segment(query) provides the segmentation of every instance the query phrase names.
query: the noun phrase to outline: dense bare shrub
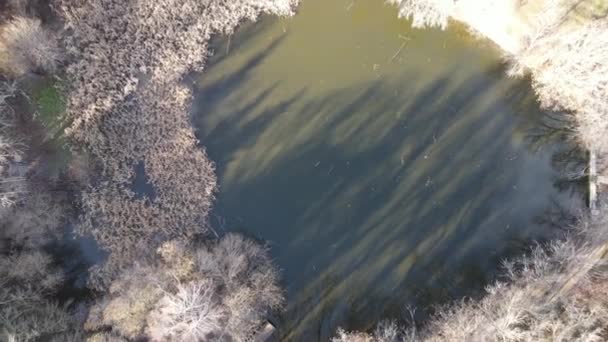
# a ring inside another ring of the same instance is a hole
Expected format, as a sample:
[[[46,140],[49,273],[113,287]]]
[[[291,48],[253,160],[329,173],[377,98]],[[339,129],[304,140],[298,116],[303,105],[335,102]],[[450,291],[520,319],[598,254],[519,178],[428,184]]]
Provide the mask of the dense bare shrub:
[[[58,193],[53,194],[39,189],[29,189],[36,186],[26,182],[23,188],[27,194],[19,199],[16,204],[8,208],[4,208],[2,217],[0,217],[0,223],[3,228],[0,232],[0,241],[6,241],[11,248],[25,248],[36,249],[58,238],[63,232],[63,225],[67,222],[66,211],[68,204],[66,199],[62,194]]]
[[[551,25],[532,36],[522,50],[511,57],[519,72],[528,70],[533,74],[534,88],[543,106],[558,110],[568,110],[574,112],[578,125],[579,138],[586,148],[596,150],[601,154],[608,153],[608,138],[605,134],[608,130],[608,105],[606,101],[608,97],[608,62],[606,58],[608,54],[608,20],[604,19],[588,20],[579,26],[563,29],[555,25]]]
[[[74,321],[68,311],[61,307],[38,297],[33,293],[24,290],[21,292],[8,294],[4,291],[0,290],[0,301],[5,304],[0,305],[0,320],[2,327],[0,331],[0,340],[7,341],[17,341],[21,342],[36,341],[43,339],[49,341],[66,341],[59,337],[69,334],[74,329],[73,325]]]
[[[23,186],[24,175],[22,171],[13,167],[16,160],[20,160],[22,152],[20,147],[10,133],[14,126],[14,111],[6,101],[15,96],[18,91],[15,82],[0,81],[0,176],[2,180],[0,183],[0,217],[6,215],[5,211],[19,198],[22,192]]]
[[[63,273],[53,265],[50,255],[42,251],[42,247],[50,242],[58,230],[57,221],[44,221],[45,214],[41,214],[52,202],[34,205],[29,199],[33,197],[40,198],[36,195],[29,195],[24,197],[0,217],[0,224],[3,228],[0,232],[0,341],[36,341],[42,339],[50,341],[77,341],[73,336],[77,329],[74,318],[67,310],[49,299],[63,282]]]
[[[23,17],[16,17],[0,27],[0,72],[15,76],[20,76],[28,72],[35,71],[53,72],[56,68],[60,58],[60,52],[58,48],[56,37],[49,31],[42,27],[39,19]]]
[[[455,5],[455,0],[387,0],[388,3],[398,5],[399,9],[399,16],[412,19],[412,26],[416,28],[433,27],[437,26],[445,29],[447,26],[449,18]]]
[[[0,341],[35,341],[43,338],[50,341],[64,341],[77,330],[73,317],[66,309],[48,299],[57,289],[63,280],[62,272],[53,266],[49,255],[40,251],[21,248],[12,253],[0,255]]]
[[[124,338],[115,334],[107,332],[98,332],[91,334],[85,339],[83,339],[87,342],[127,342],[127,339]]]
[[[25,284],[30,287],[36,287],[43,291],[53,291],[60,285],[63,280],[63,275],[57,271],[48,271],[52,269],[52,261],[49,255],[40,251],[28,251],[0,258],[0,276],[7,282],[11,282]]]
[[[38,341],[59,342],[80,342],[84,340],[84,336],[79,330],[77,322],[69,311],[64,307],[44,299],[38,297],[27,290],[9,295],[0,289],[0,301],[4,301],[0,306],[0,340],[10,342],[34,342]]]
[[[82,234],[92,234],[112,255],[97,279],[109,279],[123,267],[127,267],[135,258],[131,246],[134,241],[149,245],[142,250],[154,251],[164,241],[171,239],[187,239],[206,232],[205,224],[213,199],[216,182],[213,165],[197,142],[189,120],[190,91],[179,82],[186,73],[202,69],[207,53],[207,42],[213,32],[229,33],[244,19],[255,20],[261,12],[290,15],[296,0],[251,0],[229,1],[211,0],[201,1],[185,0],[137,1],[99,0],[90,1],[56,0],[55,4],[72,34],[66,41],[73,63],[66,68],[72,86],[69,96],[67,113],[74,124],[67,130],[75,145],[85,147],[100,167],[100,182],[85,191],[82,197],[84,213],[79,229]],[[156,194],[155,198],[137,199],[130,186],[135,167],[141,162]]]
[[[176,293],[166,293],[157,304],[155,310],[149,314],[149,332],[152,339],[156,341],[173,341],[196,342],[202,340],[220,339],[229,316],[229,310],[222,304],[221,299],[218,295],[219,291],[216,284],[211,280],[205,279],[197,281],[192,281],[186,284],[178,284]]]
[[[199,250],[196,256],[198,271],[216,279],[221,279],[221,283],[226,287],[224,302],[228,307],[230,314],[226,329],[230,334],[238,340],[244,340],[268,313],[269,309],[276,309],[281,307],[283,303],[283,297],[281,289],[277,285],[279,276],[277,271],[269,257],[267,250],[253,241],[236,234],[228,234],[215,246],[209,251],[203,249]]]
[[[278,285],[278,272],[273,266],[265,248],[239,235],[230,234],[211,246],[192,247],[176,241],[165,243],[158,251],[161,260],[149,259],[145,265],[136,265],[119,275],[110,286],[109,296],[96,304],[91,311],[87,324],[88,329],[97,329],[104,326],[111,326],[113,330],[128,338],[146,337],[156,341],[198,341],[202,340],[233,341],[245,341],[258,329],[271,311],[282,308],[283,295]]]
[[[350,331],[346,331],[341,328],[339,328],[336,335],[332,340],[332,342],[374,342],[376,341],[375,337],[369,334],[364,332]]]
[[[424,341],[503,341],[507,342],[536,341],[598,341],[607,339],[608,313],[608,262],[604,257],[608,240],[608,215],[605,207],[602,215],[581,220],[579,224],[564,240],[555,242],[545,247],[538,246],[526,257],[505,264],[506,280],[488,286],[485,296],[478,300],[465,300],[439,309],[421,331],[405,330],[399,341],[419,340]],[[336,340],[340,342],[355,341],[363,335],[371,341],[383,341],[366,335],[355,333],[348,334],[341,331]]]
[[[406,336],[396,323],[392,321],[385,321],[380,323],[376,329],[371,334],[363,332],[355,332],[357,331],[348,332],[343,329],[338,329],[337,334],[331,341],[334,342],[399,342],[403,341],[404,342],[415,341],[415,334]]]

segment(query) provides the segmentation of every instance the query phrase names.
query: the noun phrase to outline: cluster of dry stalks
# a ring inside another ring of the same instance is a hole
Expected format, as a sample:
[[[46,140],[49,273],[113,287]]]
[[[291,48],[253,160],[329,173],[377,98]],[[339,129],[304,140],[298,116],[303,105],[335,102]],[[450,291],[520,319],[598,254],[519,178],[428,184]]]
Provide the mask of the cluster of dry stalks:
[[[58,46],[57,36],[51,31],[43,27],[40,19],[34,14],[33,1],[27,0],[5,0],[0,2],[0,73],[14,78],[22,76],[29,72],[45,73],[55,71],[61,59],[61,52]]]
[[[111,280],[120,268],[131,263],[140,251],[155,251],[162,241],[173,239],[188,239],[206,232],[206,219],[212,203],[216,186],[213,163],[208,159],[203,148],[199,145],[189,120],[190,90],[180,82],[187,73],[202,70],[207,53],[207,43],[212,33],[229,33],[244,19],[254,20],[263,12],[284,15],[292,14],[294,0],[241,0],[237,1],[207,0],[202,1],[186,0],[135,1],[101,0],[88,1],[56,0],[55,4],[71,33],[66,42],[72,61],[67,70],[71,87],[68,104],[68,117],[73,122],[67,132],[77,146],[83,146],[96,160],[100,176],[98,182],[84,191],[82,198],[84,216],[79,229],[82,234],[91,234],[112,254],[99,279]],[[135,166],[141,163],[156,194],[154,198],[138,198],[131,187],[135,174]],[[98,287],[105,287],[101,281]]]

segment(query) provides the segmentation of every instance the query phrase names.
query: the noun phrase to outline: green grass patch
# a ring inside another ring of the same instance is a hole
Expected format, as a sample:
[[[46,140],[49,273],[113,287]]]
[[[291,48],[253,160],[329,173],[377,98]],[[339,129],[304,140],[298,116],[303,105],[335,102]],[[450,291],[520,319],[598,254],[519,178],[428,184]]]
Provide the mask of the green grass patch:
[[[35,110],[34,119],[44,127],[46,137],[45,140],[52,148],[52,157],[49,161],[49,172],[52,174],[58,174],[66,168],[71,159],[71,153],[68,147],[64,131],[68,124],[66,121],[66,98],[63,85],[61,82],[55,79],[50,79],[37,85],[30,95]]]
[[[55,128],[62,125],[66,108],[66,103],[64,95],[61,89],[61,85],[57,82],[50,82],[35,92],[33,98],[37,111],[37,119],[39,119],[44,126],[51,128]]]

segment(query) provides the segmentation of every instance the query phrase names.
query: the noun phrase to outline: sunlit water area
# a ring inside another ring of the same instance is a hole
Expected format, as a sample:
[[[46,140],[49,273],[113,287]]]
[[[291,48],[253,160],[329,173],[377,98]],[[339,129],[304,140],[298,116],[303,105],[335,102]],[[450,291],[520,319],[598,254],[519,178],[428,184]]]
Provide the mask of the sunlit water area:
[[[556,229],[547,223],[546,214],[574,206],[582,195],[560,181],[557,159],[564,146],[536,102],[528,81],[507,78],[498,48],[472,37],[464,28],[454,24],[448,31],[411,29],[409,21],[397,18],[397,10],[380,0],[305,0],[294,18],[264,18],[257,23],[244,25],[232,36],[218,38],[213,44],[214,53],[204,74],[196,81],[193,119],[199,140],[216,163],[220,186],[214,212],[216,232],[239,231],[269,243],[272,256],[281,269],[288,302],[286,311],[274,320],[283,341],[327,341],[337,327],[365,329],[382,318],[403,318],[406,306],[422,308],[472,294],[496,277],[502,258],[524,252],[533,240],[549,239]]]

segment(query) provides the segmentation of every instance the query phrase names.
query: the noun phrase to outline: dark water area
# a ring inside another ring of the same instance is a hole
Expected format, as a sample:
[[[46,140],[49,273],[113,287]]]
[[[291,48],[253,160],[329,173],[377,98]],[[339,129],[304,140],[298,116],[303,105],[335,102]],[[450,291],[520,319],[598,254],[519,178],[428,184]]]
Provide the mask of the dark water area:
[[[72,225],[68,223],[63,238],[59,242],[48,247],[49,251],[55,260],[56,266],[60,268],[64,273],[64,284],[54,296],[61,304],[65,303],[75,305],[89,301],[94,297],[94,292],[87,287],[87,283],[89,274],[88,269],[94,265],[102,265],[108,257],[108,253],[100,249],[95,240],[91,237],[85,237],[79,236],[74,233]]]
[[[135,193],[135,198],[140,199],[147,199],[150,201],[154,201],[156,197],[156,190],[152,184],[150,183],[145,171],[145,166],[143,162],[139,162],[135,167],[134,174],[134,178],[130,189]]]
[[[276,322],[284,341],[327,341],[337,327],[368,329],[381,318],[403,318],[407,306],[421,308],[474,294],[496,276],[502,259],[523,253],[531,242],[555,237],[554,216],[579,205],[583,197],[576,185],[563,179],[561,169],[571,167],[566,161],[583,157],[577,150],[562,142],[563,133],[554,117],[540,110],[528,81],[508,79],[498,51],[488,43],[472,39],[461,26],[445,31],[412,29],[407,21],[398,19],[396,10],[380,1],[306,0],[294,19],[265,18],[254,25],[245,25],[234,35],[214,41],[215,55],[196,84],[193,120],[199,138],[216,164],[220,187],[214,213],[217,232],[238,231],[269,242],[273,258],[282,270],[288,301],[286,313]]]

